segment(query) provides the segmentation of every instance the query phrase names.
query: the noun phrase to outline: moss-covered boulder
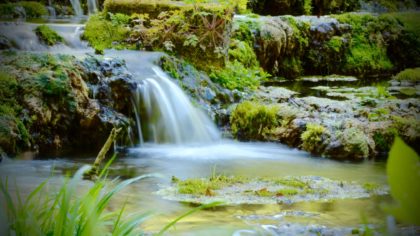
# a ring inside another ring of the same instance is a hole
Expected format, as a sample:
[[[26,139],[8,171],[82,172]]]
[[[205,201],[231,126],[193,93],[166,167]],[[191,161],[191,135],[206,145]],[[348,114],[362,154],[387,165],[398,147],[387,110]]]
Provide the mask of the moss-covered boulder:
[[[40,41],[49,46],[52,46],[59,43],[63,43],[64,41],[63,37],[62,37],[56,32],[52,29],[46,25],[41,25],[37,27],[34,30]]]
[[[130,84],[131,78],[121,62],[108,63],[106,67],[100,58],[89,57],[84,59],[76,59],[74,56],[24,53],[6,52],[1,53],[0,98],[1,102],[0,111],[0,147],[10,155],[26,150],[34,150],[42,153],[58,151],[69,151],[79,148],[96,151],[102,146],[111,129],[115,126],[126,127],[131,123],[127,116],[130,112],[128,107],[131,89]],[[102,88],[106,88],[107,93],[102,92]]]

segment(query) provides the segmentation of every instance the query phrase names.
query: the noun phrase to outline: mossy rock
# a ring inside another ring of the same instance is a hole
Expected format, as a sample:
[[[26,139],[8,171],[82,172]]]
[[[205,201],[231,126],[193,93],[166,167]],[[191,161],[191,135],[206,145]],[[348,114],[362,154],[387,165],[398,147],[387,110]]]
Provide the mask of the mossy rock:
[[[407,81],[420,82],[420,68],[408,68],[410,69],[404,69],[406,70],[399,72],[396,76],[395,74],[394,79],[401,81]]]
[[[63,43],[64,42],[64,38],[62,37],[55,31],[46,25],[43,25],[36,27],[34,31],[40,40],[41,41],[45,44],[49,46],[51,46],[55,45],[59,43]]]
[[[245,101],[237,106],[231,115],[230,120],[231,127],[233,135],[237,138],[241,140],[264,140],[267,133],[278,125],[277,115],[278,107],[271,105],[265,105],[254,102],[249,101]]]
[[[312,123],[308,123],[307,125],[306,123],[306,131],[302,133],[301,137],[302,141],[302,148],[305,150],[314,154],[321,154],[324,150],[330,139],[330,134],[328,130],[328,129],[321,125]]]

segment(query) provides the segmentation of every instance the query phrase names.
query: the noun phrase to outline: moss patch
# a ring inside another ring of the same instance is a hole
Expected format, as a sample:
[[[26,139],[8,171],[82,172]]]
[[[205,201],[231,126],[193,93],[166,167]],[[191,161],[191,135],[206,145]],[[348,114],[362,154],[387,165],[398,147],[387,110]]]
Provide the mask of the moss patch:
[[[394,76],[394,79],[401,81],[420,81],[420,68],[415,68],[411,69],[406,69],[405,70],[398,73],[398,74]]]
[[[118,48],[122,48],[125,46],[120,46],[127,37],[129,32],[127,28],[124,27],[125,21],[126,18],[119,15],[110,15],[114,17],[107,19],[105,14],[99,13],[91,16],[86,24],[85,29],[83,36],[89,43],[97,52],[101,52],[105,49],[114,47]]]
[[[64,39],[56,32],[49,27],[45,25],[41,25],[41,26],[36,27],[34,31],[40,40],[47,45],[52,46],[59,43],[63,43],[64,41]]]
[[[0,18],[11,18],[18,17],[19,15],[15,13],[15,8],[18,7],[22,7],[25,9],[26,17],[31,18],[38,18],[42,16],[46,16],[48,15],[48,11],[44,5],[42,3],[33,1],[19,1],[21,2],[11,3],[6,3],[0,4]]]
[[[250,140],[263,140],[265,135],[272,129],[276,127],[278,123],[277,119],[277,115],[278,107],[265,105],[250,101],[246,101],[238,105],[231,115],[230,120],[231,127],[232,133],[236,138]]]

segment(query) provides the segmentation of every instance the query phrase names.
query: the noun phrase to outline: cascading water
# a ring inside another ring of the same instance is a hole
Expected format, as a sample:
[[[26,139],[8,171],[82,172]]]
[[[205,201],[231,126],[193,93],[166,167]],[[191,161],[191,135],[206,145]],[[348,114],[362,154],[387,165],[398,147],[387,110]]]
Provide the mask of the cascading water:
[[[8,40],[13,48],[26,51],[46,51],[59,52],[63,53],[66,52],[71,54],[75,49],[86,51],[91,51],[88,46],[88,43],[80,40],[80,35],[82,34],[84,26],[79,24],[47,24],[47,26],[51,28],[64,38],[65,42],[61,44],[59,44],[52,46],[48,46],[42,43],[39,39],[34,30],[39,24],[24,23],[18,22],[2,22],[0,25],[0,34]]]
[[[140,145],[144,142],[184,144],[187,143],[201,143],[210,142],[216,140],[220,137],[217,129],[211,120],[202,112],[193,105],[185,94],[159,67],[152,66],[155,76],[139,81],[137,88],[133,95],[133,103],[136,117],[137,127],[137,131],[139,135]]]
[[[97,0],[89,0],[87,1],[88,7],[88,12],[89,14],[93,14],[97,12],[98,10],[98,4]]]
[[[83,15],[83,11],[81,7],[80,1],[78,0],[70,0],[72,7],[76,16],[81,16]]]

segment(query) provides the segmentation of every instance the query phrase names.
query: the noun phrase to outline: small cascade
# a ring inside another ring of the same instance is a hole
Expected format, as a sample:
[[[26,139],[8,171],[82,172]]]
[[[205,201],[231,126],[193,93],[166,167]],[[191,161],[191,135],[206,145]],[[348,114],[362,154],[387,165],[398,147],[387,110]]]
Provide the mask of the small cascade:
[[[49,17],[53,19],[56,19],[56,11],[54,7],[53,8],[52,0],[48,0],[48,6],[46,7],[49,13]]]
[[[48,24],[46,25],[54,30],[65,39],[65,43],[52,46],[48,46],[44,44],[39,40],[37,35],[35,34],[34,30],[39,24],[24,23],[18,22],[2,22],[0,25],[0,34],[10,42],[13,48],[25,51],[48,51],[61,53],[66,52],[72,54],[75,50],[75,49],[84,51],[89,50],[88,43],[80,39],[80,35],[83,33],[84,26],[79,24]]]
[[[182,144],[189,143],[204,143],[216,140],[220,137],[218,130],[210,119],[201,111],[193,105],[185,94],[159,67],[153,66],[154,76],[139,81],[137,88],[133,95],[133,104],[136,117],[137,127],[137,131],[139,135],[140,145],[145,142]]]
[[[83,11],[81,7],[80,0],[70,0],[72,7],[74,11],[74,14],[77,16],[81,16],[83,15]]]
[[[88,11],[89,15],[98,12],[98,4],[97,0],[87,0],[88,7]]]
[[[49,17],[53,19],[56,19],[56,13],[55,8],[51,6],[48,6],[46,7],[49,13]]]

